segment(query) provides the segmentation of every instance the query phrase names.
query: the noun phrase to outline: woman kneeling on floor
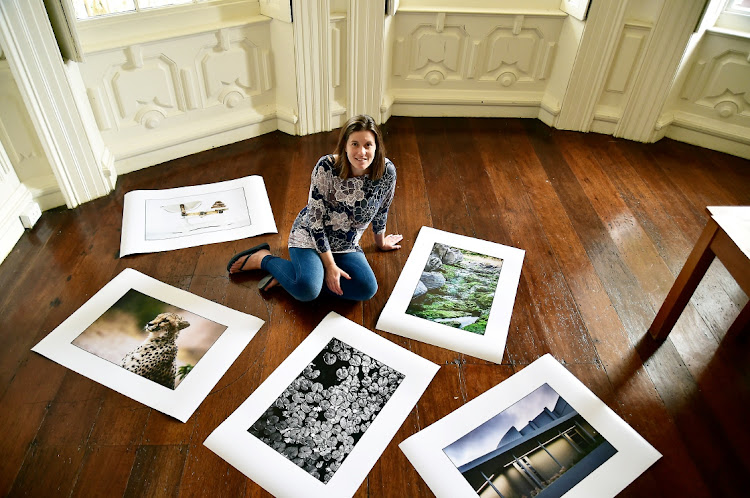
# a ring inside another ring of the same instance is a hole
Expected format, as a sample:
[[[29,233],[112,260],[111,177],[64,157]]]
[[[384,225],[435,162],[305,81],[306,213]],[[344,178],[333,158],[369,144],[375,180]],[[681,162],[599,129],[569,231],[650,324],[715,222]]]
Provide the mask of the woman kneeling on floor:
[[[366,227],[371,223],[377,247],[384,251],[399,249],[402,236],[397,234],[385,235],[387,216],[395,191],[396,171],[392,162],[386,158],[381,133],[371,116],[361,115],[349,119],[341,131],[335,153],[321,157],[313,169],[308,204],[298,215],[293,224],[289,238],[289,260],[272,255],[268,244],[262,244],[237,254],[230,261],[227,268],[230,274],[253,270],[262,269],[270,273],[260,281],[259,288],[265,290],[279,284],[298,301],[312,301],[323,291],[354,301],[363,301],[371,298],[377,290],[377,281],[358,243]]]

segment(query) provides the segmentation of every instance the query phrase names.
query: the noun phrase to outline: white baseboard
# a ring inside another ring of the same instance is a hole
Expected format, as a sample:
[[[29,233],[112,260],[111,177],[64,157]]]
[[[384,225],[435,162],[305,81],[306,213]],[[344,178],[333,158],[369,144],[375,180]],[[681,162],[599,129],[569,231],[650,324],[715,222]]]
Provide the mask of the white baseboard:
[[[25,230],[20,220],[20,216],[29,203],[33,202],[30,191],[21,183],[14,191],[8,199],[3,202],[2,214],[0,212],[0,263],[4,260],[11,251],[23,234]]]
[[[35,177],[24,181],[24,184],[31,194],[33,201],[37,203],[43,211],[66,205],[65,200],[58,183],[53,174],[41,177]]]
[[[160,143],[152,142],[134,153],[128,152],[122,148],[112,147],[116,158],[115,165],[118,176],[127,173],[207,150],[258,136],[281,129],[284,133],[295,134],[296,128],[294,124],[289,122],[283,117],[277,117],[276,112],[266,115],[258,115],[253,119],[242,124],[211,128],[207,126],[198,134],[183,133],[177,136],[183,138],[173,140],[168,137]]]
[[[617,121],[613,122],[608,119],[599,119],[595,117],[590,126],[590,131],[596,133],[610,135],[614,135],[615,131],[617,127]]]
[[[512,117],[521,118],[537,118],[539,114],[539,105],[522,105],[482,104],[430,103],[404,103],[396,100],[390,110],[390,115],[397,116],[426,117],[485,117],[508,118]]]
[[[548,124],[554,123],[560,111],[560,103],[540,92],[521,92],[499,98],[486,96],[480,92],[454,91],[447,91],[439,94],[429,95],[411,90],[405,91],[395,92],[386,99],[380,107],[381,117],[400,116],[427,117],[459,117],[538,118]]]
[[[672,139],[710,149],[741,157],[750,160],[750,129],[725,123],[719,123],[696,115],[680,112],[676,112],[666,130],[665,136]]]

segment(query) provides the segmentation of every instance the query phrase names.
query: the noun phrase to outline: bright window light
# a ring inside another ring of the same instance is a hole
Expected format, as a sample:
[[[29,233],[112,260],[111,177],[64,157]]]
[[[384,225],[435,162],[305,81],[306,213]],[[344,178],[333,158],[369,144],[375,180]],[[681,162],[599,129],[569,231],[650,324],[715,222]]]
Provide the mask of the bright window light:
[[[201,0],[73,0],[74,7],[77,19],[81,20],[122,13],[140,11],[148,9],[195,3]]]

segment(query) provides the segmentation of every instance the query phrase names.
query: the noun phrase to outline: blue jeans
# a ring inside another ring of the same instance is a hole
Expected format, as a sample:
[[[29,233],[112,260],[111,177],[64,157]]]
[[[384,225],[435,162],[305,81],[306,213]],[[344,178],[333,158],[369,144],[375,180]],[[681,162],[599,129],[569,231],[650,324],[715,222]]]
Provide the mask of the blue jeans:
[[[260,264],[262,268],[270,273],[289,294],[299,301],[313,301],[322,291],[332,295],[354,301],[363,301],[372,298],[377,290],[377,280],[363,253],[359,252],[343,253],[333,253],[335,264],[350,276],[351,280],[342,277],[339,282],[344,295],[339,296],[330,291],[325,284],[323,263],[319,255],[314,249],[299,248],[289,248],[289,252],[291,261],[275,256],[265,256]]]

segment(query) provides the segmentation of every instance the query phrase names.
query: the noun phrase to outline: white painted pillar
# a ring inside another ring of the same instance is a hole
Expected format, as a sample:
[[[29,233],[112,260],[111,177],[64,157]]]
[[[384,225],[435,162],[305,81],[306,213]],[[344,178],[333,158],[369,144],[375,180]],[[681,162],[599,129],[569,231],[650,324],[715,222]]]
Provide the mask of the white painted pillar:
[[[347,65],[348,75],[348,84],[347,113],[349,117],[361,114],[367,114],[373,117],[376,121],[380,123],[380,108],[384,94],[383,73],[387,70],[384,66],[384,40],[385,0],[349,0],[347,33],[348,37],[347,45],[348,49]]]
[[[569,130],[589,132],[593,121],[596,106],[601,96],[611,62],[614,57],[624,24],[624,17],[628,4],[628,0],[594,0],[591,4],[578,50],[562,104],[560,113],[555,124],[556,128]]]
[[[71,209],[79,204],[107,194],[112,190],[115,178],[106,178],[98,162],[76,105],[59,50],[42,0],[1,0],[0,5],[0,41],[13,74],[67,205]]]
[[[293,21],[299,121],[298,126],[299,134],[304,135],[331,130],[330,93],[330,0],[292,0],[292,17]]]
[[[656,124],[666,101],[680,62],[693,32],[701,16],[706,0],[665,0],[661,11],[645,49],[644,62],[638,71],[636,80],[627,98],[622,117],[613,136],[644,142],[653,142],[656,137]]]

